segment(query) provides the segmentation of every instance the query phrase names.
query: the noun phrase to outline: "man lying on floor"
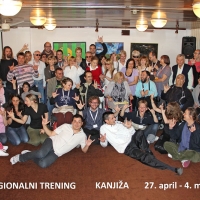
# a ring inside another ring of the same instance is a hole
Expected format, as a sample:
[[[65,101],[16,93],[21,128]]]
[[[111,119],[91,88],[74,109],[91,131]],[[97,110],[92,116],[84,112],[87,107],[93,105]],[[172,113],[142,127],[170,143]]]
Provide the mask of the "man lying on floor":
[[[57,160],[57,158],[67,153],[79,145],[81,145],[82,150],[85,154],[90,146],[95,141],[90,139],[90,135],[87,139],[85,134],[82,129],[83,121],[83,116],[77,114],[73,116],[72,124],[64,124],[59,127],[53,131],[52,131],[47,128],[47,124],[48,124],[47,120],[43,118],[42,123],[44,131],[44,132],[50,137],[45,140],[40,149],[31,152],[27,150],[22,151],[21,154],[18,154],[10,159],[10,161],[12,165],[17,163],[18,162],[25,162],[29,160],[33,160],[36,164],[43,168],[45,168],[49,166]]]
[[[101,136],[100,139],[100,143],[102,147],[106,147],[108,143],[108,142],[120,153],[124,153],[124,154],[141,162],[142,163],[155,168],[164,170],[165,169],[171,170],[172,171],[179,175],[180,175],[184,172],[182,168],[175,168],[168,165],[156,159],[152,152],[150,151],[149,146],[142,130],[140,130],[136,132],[135,131],[132,125],[132,122],[126,120],[124,124],[118,121],[114,121],[117,120],[112,112],[106,112],[103,116],[103,120],[104,120],[106,124],[102,125],[100,129]]]

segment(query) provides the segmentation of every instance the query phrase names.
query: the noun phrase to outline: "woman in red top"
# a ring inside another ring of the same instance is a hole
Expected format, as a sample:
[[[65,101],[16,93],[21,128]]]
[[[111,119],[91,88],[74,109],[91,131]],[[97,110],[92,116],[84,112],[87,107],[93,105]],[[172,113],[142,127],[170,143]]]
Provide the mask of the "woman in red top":
[[[94,57],[92,57],[91,61],[91,65],[85,69],[87,70],[85,71],[91,71],[93,78],[93,80],[97,82],[99,86],[100,84],[100,76],[102,73],[101,67],[99,66],[98,65],[98,59],[95,55]]]

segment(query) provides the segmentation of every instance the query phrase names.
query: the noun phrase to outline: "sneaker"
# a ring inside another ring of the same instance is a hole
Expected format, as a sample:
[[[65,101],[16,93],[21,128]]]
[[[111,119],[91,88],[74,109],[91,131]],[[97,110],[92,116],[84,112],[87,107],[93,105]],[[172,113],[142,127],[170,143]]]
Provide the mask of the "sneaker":
[[[176,168],[175,171],[177,175],[182,175],[183,171],[183,168]]]
[[[172,158],[172,155],[168,153],[168,157],[171,158]]]
[[[8,148],[8,146],[3,146],[3,150],[6,151]]]
[[[0,150],[0,156],[7,156],[10,155],[2,150]]]
[[[27,153],[32,151],[27,150],[24,150],[20,153],[23,154]]]
[[[160,137],[156,136],[154,141],[157,141],[159,138]]]
[[[189,160],[182,160],[181,162],[183,167],[186,168],[189,166],[190,162]]]
[[[15,163],[19,162],[19,154],[16,155],[12,157],[11,157],[10,161],[12,165],[17,164]]]

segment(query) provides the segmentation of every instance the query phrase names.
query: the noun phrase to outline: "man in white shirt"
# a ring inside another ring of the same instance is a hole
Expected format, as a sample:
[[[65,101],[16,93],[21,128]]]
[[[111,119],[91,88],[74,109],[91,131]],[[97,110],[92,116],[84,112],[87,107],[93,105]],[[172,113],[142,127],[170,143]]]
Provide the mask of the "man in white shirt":
[[[21,154],[18,154],[10,159],[10,161],[12,165],[17,163],[18,162],[25,162],[29,160],[32,160],[38,165],[42,168],[45,168],[49,166],[57,160],[57,158],[67,153],[79,145],[80,145],[83,152],[86,153],[89,147],[89,146],[95,141],[90,139],[90,135],[87,139],[85,134],[82,129],[83,122],[83,118],[82,116],[77,114],[73,116],[72,124],[64,124],[59,127],[53,131],[49,130],[47,127],[47,119],[43,119],[42,123],[44,132],[50,137],[46,139],[42,145],[40,149],[31,152],[27,150],[22,151]]]
[[[38,50],[33,53],[33,60],[28,63],[29,64],[33,66],[38,66],[38,70],[39,76],[37,78],[33,76],[34,81],[34,85],[38,88],[38,92],[40,92],[41,96],[41,101],[39,102],[44,103],[45,103],[44,96],[44,88],[46,85],[45,77],[44,72],[44,70],[46,67],[45,63],[40,60],[41,53]]]
[[[175,84],[175,82],[177,75],[182,74],[185,76],[185,81],[183,86],[189,88],[187,89],[192,90],[193,88],[193,80],[194,80],[192,67],[191,67],[187,64],[185,64],[185,56],[182,54],[178,54],[176,59],[177,63],[178,64],[173,66],[171,71],[172,71],[169,81],[169,84],[170,86]]]
[[[116,118],[112,112],[107,112],[103,114],[103,119],[106,124],[102,125],[100,129],[100,133],[101,135],[100,139],[100,143],[102,147],[106,147],[108,145],[108,141],[119,153],[123,153],[126,155],[139,161],[144,164],[155,168],[164,170],[165,169],[171,170],[179,175],[181,175],[183,172],[182,168],[175,168],[168,165],[156,159],[152,152],[150,151],[149,146],[145,137],[142,130],[136,132],[132,126],[132,122],[130,121],[125,120],[125,124],[118,121],[116,122]]]

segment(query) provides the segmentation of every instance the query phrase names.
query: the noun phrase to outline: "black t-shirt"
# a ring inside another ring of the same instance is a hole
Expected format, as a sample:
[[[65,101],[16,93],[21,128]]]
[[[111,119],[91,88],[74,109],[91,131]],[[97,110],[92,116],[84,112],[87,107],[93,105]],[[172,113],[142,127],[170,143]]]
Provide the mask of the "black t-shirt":
[[[9,126],[9,127],[14,128],[18,128],[22,126],[23,125],[13,120],[12,121],[12,122]],[[15,117],[15,118],[20,119],[20,117],[15,114],[14,113]]]
[[[45,104],[39,103],[38,105],[38,109],[36,113],[30,105],[30,107],[26,107],[25,110],[24,115],[27,115],[31,117],[31,120],[30,127],[36,129],[42,129],[42,115],[44,118],[44,113],[47,113],[48,111],[47,106]]]

